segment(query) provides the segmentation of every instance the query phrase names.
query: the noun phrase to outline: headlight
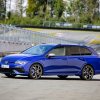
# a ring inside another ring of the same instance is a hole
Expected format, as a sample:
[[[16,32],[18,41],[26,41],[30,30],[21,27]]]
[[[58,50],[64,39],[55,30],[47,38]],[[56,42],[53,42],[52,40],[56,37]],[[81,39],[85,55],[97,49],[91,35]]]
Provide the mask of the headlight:
[[[15,64],[25,65],[25,64],[29,62],[27,61],[16,61]]]

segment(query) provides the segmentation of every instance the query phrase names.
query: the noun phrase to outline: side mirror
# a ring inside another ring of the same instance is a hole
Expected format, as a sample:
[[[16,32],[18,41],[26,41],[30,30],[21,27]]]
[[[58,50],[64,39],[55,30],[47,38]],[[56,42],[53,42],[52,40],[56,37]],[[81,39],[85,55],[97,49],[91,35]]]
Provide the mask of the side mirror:
[[[55,57],[55,54],[51,53],[47,55],[47,58],[50,58]]]

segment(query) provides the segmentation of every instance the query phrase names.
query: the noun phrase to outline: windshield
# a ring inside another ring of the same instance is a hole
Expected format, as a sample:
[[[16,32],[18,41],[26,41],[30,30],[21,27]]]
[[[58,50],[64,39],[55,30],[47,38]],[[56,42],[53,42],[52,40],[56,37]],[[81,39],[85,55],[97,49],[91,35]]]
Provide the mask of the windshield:
[[[27,54],[38,55],[42,55],[54,46],[52,45],[36,45],[38,46],[34,46],[22,52],[23,54]]]

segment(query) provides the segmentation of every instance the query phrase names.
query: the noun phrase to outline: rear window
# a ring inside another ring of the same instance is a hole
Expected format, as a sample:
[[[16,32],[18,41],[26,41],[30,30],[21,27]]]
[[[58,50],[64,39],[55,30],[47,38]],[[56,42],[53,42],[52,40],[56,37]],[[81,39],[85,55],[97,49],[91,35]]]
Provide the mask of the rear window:
[[[91,55],[93,53],[91,51],[84,47],[80,47],[80,51],[81,55]]]

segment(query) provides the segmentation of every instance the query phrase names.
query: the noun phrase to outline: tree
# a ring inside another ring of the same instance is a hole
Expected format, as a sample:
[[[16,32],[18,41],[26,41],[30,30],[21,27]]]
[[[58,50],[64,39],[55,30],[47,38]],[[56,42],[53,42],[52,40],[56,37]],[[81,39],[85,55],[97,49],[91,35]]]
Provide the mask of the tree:
[[[0,18],[5,18],[6,16],[6,0],[0,0]]]
[[[40,5],[40,9],[38,9],[42,12],[43,16],[44,17],[48,19],[48,18],[53,17],[53,13],[55,0],[38,0],[38,1]],[[40,14],[41,14],[41,13],[40,12]]]
[[[24,10],[23,3],[24,5],[25,0],[16,0],[16,13],[22,17],[23,16]]]
[[[47,6],[48,2],[48,0],[37,0],[37,4],[38,2],[39,6],[43,6],[43,12],[46,13],[47,8],[48,4]]]
[[[91,23],[92,23],[95,18],[97,18],[98,14],[97,16],[98,10],[96,9],[100,8],[98,6],[98,0],[71,0],[70,4],[67,10],[70,14],[71,16],[75,18],[75,22]]]
[[[36,0],[28,0],[28,4],[27,11],[26,12],[28,17],[33,18],[37,12],[38,10],[37,4]]]
[[[60,18],[62,15],[65,9],[65,6],[63,0],[55,0],[54,5],[54,12],[56,16],[56,17]]]

